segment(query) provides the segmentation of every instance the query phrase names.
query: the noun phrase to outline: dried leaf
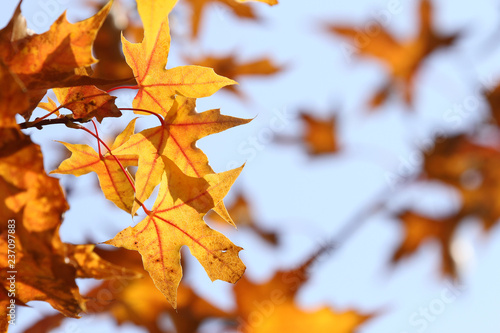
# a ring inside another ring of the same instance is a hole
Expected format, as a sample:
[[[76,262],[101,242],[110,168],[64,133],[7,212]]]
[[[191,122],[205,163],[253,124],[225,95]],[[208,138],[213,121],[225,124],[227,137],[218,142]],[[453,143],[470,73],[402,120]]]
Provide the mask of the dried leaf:
[[[66,108],[72,111],[72,119],[89,120],[95,117],[100,123],[104,117],[120,117],[122,113],[120,112],[115,104],[116,97],[110,95],[94,86],[76,86],[78,87],[60,88],[53,89],[56,96],[62,107]]]

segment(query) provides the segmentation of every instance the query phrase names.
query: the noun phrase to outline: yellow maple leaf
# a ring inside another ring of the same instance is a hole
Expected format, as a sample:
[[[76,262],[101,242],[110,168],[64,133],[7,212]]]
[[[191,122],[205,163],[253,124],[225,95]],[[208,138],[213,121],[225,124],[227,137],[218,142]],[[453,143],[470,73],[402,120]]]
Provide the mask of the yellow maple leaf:
[[[119,160],[122,165],[120,166],[113,156],[108,153],[104,155],[99,155],[91,146],[80,144],[72,144],[61,142],[72,153],[71,157],[63,161],[59,167],[50,173],[68,174],[72,174],[76,176],[80,176],[91,172],[95,172],[99,178],[100,186],[106,198],[116,204],[116,206],[129,213],[131,212],[134,201],[135,191],[130,181],[131,177],[127,177],[128,171],[122,169],[122,167],[137,166],[137,157],[134,155],[120,155]],[[118,136],[113,145],[116,146],[128,139],[133,134],[136,119],[130,122],[122,133]]]
[[[195,112],[195,100],[178,95],[161,126],[147,129],[132,136],[120,146],[113,149],[113,155],[120,157],[124,155],[137,155],[139,167],[136,176],[136,197],[139,202],[144,202],[151,194],[160,181],[164,168],[162,156],[169,158],[188,176],[201,177],[207,174],[214,173],[208,162],[208,158],[200,149],[195,146],[196,141],[208,135],[220,132],[235,126],[247,123],[251,120],[221,115],[219,110],[211,110],[200,113]],[[222,202],[215,209],[225,220],[232,223]],[[140,206],[136,201],[132,213],[135,213]]]
[[[166,69],[168,55],[170,47],[170,34],[168,18],[168,13],[177,1],[166,1],[164,6],[158,6],[158,1],[154,2],[150,0],[138,0],[138,10],[144,25],[144,40],[140,43],[131,43],[122,36],[123,50],[127,62],[132,69],[136,78],[139,90],[133,102],[133,108],[159,112],[164,116],[174,102],[174,97],[178,94],[188,97],[197,98],[210,96],[224,86],[237,83],[236,82],[216,74],[212,69],[199,66],[183,66],[170,69]]]
[[[149,273],[158,289],[163,293],[170,304],[176,309],[177,303],[177,288],[183,275],[180,263],[180,250],[183,245],[187,245],[192,253],[204,267],[211,280],[220,279],[234,284],[244,273],[245,267],[238,255],[241,248],[235,245],[223,235],[209,227],[203,220],[203,216],[218,203],[222,200],[241,171],[243,167],[218,174],[210,174],[200,178],[189,177],[182,173],[174,163],[164,158],[165,167],[157,199],[152,210],[147,212],[148,216],[134,227],[130,227],[122,231],[106,243],[115,246],[137,251],[142,255],[144,267]]]

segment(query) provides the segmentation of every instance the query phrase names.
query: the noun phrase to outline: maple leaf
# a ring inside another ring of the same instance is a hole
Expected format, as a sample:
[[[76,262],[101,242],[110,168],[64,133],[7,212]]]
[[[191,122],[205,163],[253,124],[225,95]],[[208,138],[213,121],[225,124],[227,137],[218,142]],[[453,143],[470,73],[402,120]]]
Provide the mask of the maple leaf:
[[[47,176],[43,168],[43,161],[40,147],[32,143],[30,139],[17,129],[9,128],[0,128],[0,203],[0,218],[5,221],[13,218],[16,222],[15,232],[16,242],[16,294],[19,300],[24,303],[33,300],[42,300],[47,302],[66,316],[76,317],[86,308],[75,281],[76,277],[89,277],[96,278],[105,277],[113,272],[114,277],[127,276],[128,272],[116,269],[112,270],[110,264],[103,262],[92,254],[92,247],[83,245],[77,246],[60,242],[59,229],[62,222],[62,214],[69,208],[57,179]],[[8,265],[7,258],[8,240],[7,223],[0,224],[0,245],[2,257],[0,263],[3,285],[7,283],[6,274]]]
[[[141,273],[123,266],[113,264],[110,262],[102,259],[95,251],[95,245],[93,244],[78,245],[68,244],[64,244],[65,257],[67,258],[76,269],[76,278],[83,278],[106,279],[116,279],[120,280],[125,279],[137,279],[143,276]]]
[[[353,310],[349,310],[341,312],[333,311],[329,308],[325,307],[314,311],[304,311],[300,309],[292,302],[287,302],[277,307],[271,316],[266,316],[261,325],[250,325],[242,332],[249,333],[262,333],[285,332],[296,333],[309,331],[320,333],[353,333],[357,331],[358,327],[372,317],[369,315],[363,315]]]
[[[28,111],[30,106],[28,93],[24,85],[18,77],[0,60],[0,82],[2,82],[2,89],[0,89],[0,128],[17,127],[17,122],[15,118],[16,113],[22,114]]]
[[[43,109],[58,116],[59,116],[59,111],[56,102],[49,97],[47,97],[48,102],[41,102],[36,106]]]
[[[498,171],[500,167],[500,151],[492,147],[481,145],[475,142],[464,134],[437,138],[433,149],[424,152],[424,160],[422,174],[420,178],[424,181],[439,181],[456,189],[461,198],[461,206],[455,211],[444,217],[436,218],[422,215],[412,211],[403,211],[397,216],[405,228],[406,236],[401,244],[394,254],[392,261],[397,262],[402,258],[413,253],[421,246],[427,242],[436,241],[441,248],[442,274],[456,278],[458,274],[456,264],[451,252],[451,244],[456,231],[462,224],[466,217],[476,217],[481,221],[486,232],[497,224],[500,217],[500,210],[495,201],[490,199],[497,197],[500,193],[500,175]]]
[[[218,75],[212,69],[198,66],[183,66],[170,69],[166,69],[167,61],[170,45],[170,35],[168,19],[168,14],[177,1],[154,2],[147,0],[138,0],[138,10],[144,25],[144,40],[140,43],[132,43],[122,37],[123,50],[127,62],[134,72],[138,85],[138,92],[133,102],[133,107],[137,109],[143,109],[151,111],[161,110],[161,114],[165,115],[174,102],[174,97],[178,94],[188,97],[195,98],[206,97],[211,95],[224,86],[237,83],[231,80]]]
[[[43,164],[42,155],[39,146],[32,143],[30,139],[17,129],[4,129],[0,128],[0,151],[4,154],[0,154],[0,176],[7,180],[9,184],[22,191],[13,197],[9,205],[10,210],[17,213],[24,209],[23,216],[23,221],[27,230],[40,232],[54,228],[60,223],[60,217],[68,208],[64,195],[57,179],[47,176],[43,168]]]
[[[306,149],[309,155],[313,157],[317,156],[337,153],[341,148],[339,145],[337,137],[337,117],[333,115],[327,118],[315,116],[313,113],[306,111],[302,111],[300,114],[300,119],[303,129],[303,134],[301,137],[289,135],[277,135],[274,141],[280,144],[293,145],[301,144]]]
[[[14,45],[8,47],[8,53],[3,56],[4,62],[9,65],[10,69],[15,73],[19,75],[26,74],[31,78],[38,77],[45,80],[52,80],[56,81],[61,79],[61,74],[73,73],[74,69],[88,66],[96,62],[95,58],[92,55],[91,48],[97,32],[108,13],[112,3],[111,0],[102,10],[92,17],[86,20],[73,24],[69,23],[63,13],[51,26],[48,32],[38,35],[30,35],[15,41]],[[14,48],[20,50],[15,52]]]
[[[53,89],[56,96],[62,107],[64,107],[72,111],[72,119],[89,120],[95,117],[100,123],[104,117],[120,117],[122,114],[115,104],[116,97],[110,95],[94,86],[76,86],[78,87],[58,88]]]
[[[112,301],[104,302],[98,299],[99,291],[107,288],[109,283],[105,282],[90,292],[89,296],[94,295],[87,304],[87,307],[96,313],[111,312],[119,323],[131,321],[137,325],[145,327],[151,332],[162,331],[157,327],[158,320],[162,314],[169,314],[173,322],[177,332],[190,333],[195,333],[205,319],[214,318],[228,318],[232,315],[217,308],[199,296],[188,286],[181,283],[178,290],[177,310],[173,310],[165,301],[165,297],[156,287],[151,279],[145,278],[133,280],[121,280],[123,288],[115,288],[114,298]],[[104,259],[120,266],[124,266],[145,275],[141,258],[137,252],[123,249],[116,251],[97,251]]]
[[[211,110],[200,113],[195,112],[195,100],[183,97],[178,95],[161,126],[148,129],[134,135],[120,146],[113,149],[113,155],[120,157],[124,155],[138,155],[138,167],[136,175],[136,197],[141,203],[146,200],[160,181],[164,168],[162,156],[169,158],[188,176],[201,177],[207,174],[214,174],[213,170],[209,165],[206,155],[195,145],[196,141],[210,134],[217,133],[238,125],[247,123],[251,120],[237,118],[221,115],[219,110]],[[231,223],[230,218],[222,202],[216,208],[217,213]],[[134,203],[133,214],[139,209],[139,204]]]
[[[189,62],[201,66],[213,68],[215,72],[221,75],[232,79],[237,80],[242,76],[262,76],[275,74],[283,70],[282,68],[274,65],[270,59],[266,58],[262,58],[244,63],[238,61],[233,53],[232,55],[218,57],[216,56],[208,56],[198,60],[188,59]],[[238,86],[231,85],[224,87],[224,89],[233,93],[243,99],[244,97],[243,93],[238,88]]]
[[[39,147],[32,143],[20,132],[14,129],[0,129],[4,135],[0,136],[0,146],[11,146],[10,152],[5,152],[0,158],[0,176],[4,183],[0,198],[4,205],[1,218],[6,221],[13,218],[16,222],[16,268],[19,274],[16,279],[17,297],[23,302],[34,300],[44,300],[48,302],[55,308],[69,316],[75,316],[82,310],[83,302],[78,293],[78,289],[71,275],[72,266],[66,264],[52,244],[60,224],[62,214],[68,207],[57,181],[45,175]],[[7,224],[3,223],[1,227],[0,239],[2,258],[0,265],[2,269],[2,280],[6,282],[7,260]],[[25,140],[16,140],[23,136]],[[10,186],[5,186],[7,181]],[[40,253],[49,254],[44,256]]]
[[[413,95],[413,84],[417,73],[425,59],[438,49],[452,45],[457,38],[458,34],[443,36],[436,33],[432,27],[432,7],[429,0],[421,0],[420,5],[420,30],[417,36],[409,41],[401,42],[395,40],[379,23],[375,26],[371,24],[371,29],[376,29],[377,34],[372,37],[363,34],[360,29],[336,25],[328,25],[327,30],[332,33],[337,34],[349,39],[353,42],[357,43],[355,49],[352,45],[350,52],[353,53],[352,49],[359,51],[361,55],[374,57],[385,63],[390,70],[391,78],[387,84],[384,84],[380,91],[376,92],[370,103],[372,107],[379,106],[389,96],[388,92],[396,89],[401,82],[403,86],[404,99],[408,105],[412,105]],[[364,42],[359,42],[361,36]]]
[[[189,177],[182,173],[174,163],[165,159],[165,167],[158,196],[152,211],[148,212],[148,216],[134,227],[130,227],[122,231],[106,243],[115,246],[138,251],[142,256],[145,268],[149,273],[156,285],[162,292],[172,306],[176,308],[176,291],[182,275],[180,263],[180,249],[183,245],[187,245],[192,253],[204,267],[211,280],[220,279],[234,284],[243,274],[245,267],[237,255],[241,249],[220,233],[208,227],[203,220],[203,216],[219,202],[221,201],[240,172],[242,168],[235,169],[218,174],[210,174],[200,178]]]
[[[451,253],[451,243],[457,226],[460,222],[462,217],[459,215],[453,215],[445,218],[435,219],[421,215],[412,211],[404,211],[397,215],[399,221],[403,224],[405,231],[405,238],[395,251],[392,258],[393,263],[400,261],[404,257],[414,253],[418,248],[427,242],[436,241],[440,245],[442,270],[443,274],[448,276],[457,277],[456,263]]]
[[[91,52],[92,43],[98,30],[109,10],[112,2],[109,2],[103,9],[94,16],[86,20],[73,24],[67,21],[64,14],[60,16],[47,32],[39,35],[28,33],[26,22],[18,6],[9,24],[0,31],[0,61],[2,69],[0,74],[3,83],[7,75],[7,79],[13,81],[7,93],[10,98],[26,98],[30,102],[20,101],[19,106],[12,109],[29,119],[31,112],[45,94],[48,88],[63,87],[85,84],[92,84],[93,80],[88,77],[76,74],[75,70],[88,66],[95,62]],[[3,65],[8,66],[8,75]],[[21,88],[23,95],[19,92]]]
[[[122,155],[118,157],[114,157],[110,154],[100,155],[91,147],[87,145],[77,144],[72,144],[61,142],[72,153],[71,157],[63,161],[59,167],[50,173],[71,174],[76,176],[80,176],[91,172],[95,172],[99,178],[100,186],[106,198],[116,204],[116,206],[129,213],[132,211],[134,200],[135,192],[130,181],[131,177],[128,175],[128,171],[122,169],[122,167],[137,166],[137,157],[134,155]],[[118,136],[113,144],[113,147],[118,146],[130,138],[134,131],[136,118],[127,125],[122,133]],[[117,163],[116,158],[120,161],[121,165]]]

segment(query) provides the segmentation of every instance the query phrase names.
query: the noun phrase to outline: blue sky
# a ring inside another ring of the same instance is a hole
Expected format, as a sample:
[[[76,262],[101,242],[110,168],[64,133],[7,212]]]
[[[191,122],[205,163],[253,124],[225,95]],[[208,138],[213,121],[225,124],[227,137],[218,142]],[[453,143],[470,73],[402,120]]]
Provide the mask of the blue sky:
[[[371,93],[383,83],[387,73],[384,67],[372,60],[346,58],[341,47],[343,40],[326,34],[320,29],[322,21],[361,25],[388,8],[390,1],[307,1],[282,0],[280,5],[272,7],[256,4],[255,9],[264,19],[262,24],[238,20],[222,6],[212,5],[204,19],[203,31],[197,43],[173,39],[168,67],[184,64],[183,56],[189,49],[192,57],[200,52],[222,54],[237,51],[243,60],[270,55],[276,62],[287,66],[287,71],[273,78],[240,80],[241,87],[251,101],[246,104],[224,92],[198,101],[198,111],[216,108],[229,115],[256,119],[249,124],[202,140],[199,145],[207,154],[215,171],[223,171],[237,164],[248,163],[226,202],[239,190],[249,196],[261,227],[279,231],[284,239],[280,248],[271,248],[249,232],[227,232],[232,241],[246,249],[240,254],[248,267],[246,276],[263,282],[278,269],[291,268],[309,256],[329,235],[333,235],[360,210],[371,204],[388,185],[387,175],[400,174],[406,165],[415,172],[420,166],[410,160],[434,132],[457,132],[478,122],[485,113],[485,105],[482,101],[455,122],[447,116],[454,105],[464,104],[470,96],[475,96],[484,81],[500,79],[500,50],[497,32],[500,25],[500,6],[494,1],[435,1],[435,26],[443,32],[465,31],[463,39],[453,48],[438,52],[426,61],[417,78],[415,111],[409,112],[399,98],[393,98],[376,113],[369,115],[364,107]],[[439,249],[434,243],[424,247],[408,260],[392,269],[387,264],[403,232],[388,213],[402,207],[414,207],[430,213],[445,213],[458,205],[456,193],[442,186],[435,184],[390,192],[389,212],[374,214],[359,231],[334,253],[314,266],[311,279],[299,294],[300,305],[307,309],[328,305],[338,309],[353,308],[368,312],[383,310],[381,315],[362,327],[361,333],[468,332],[499,332],[500,286],[500,232],[497,227],[486,237],[472,221],[461,230],[456,242],[468,258],[462,269],[463,285],[457,290],[439,276]],[[88,175],[78,178],[63,176],[62,183],[75,182],[75,194],[70,199],[71,210],[67,213],[61,232],[64,242],[84,243],[90,235],[97,241],[109,240],[120,230],[139,221],[112,207],[96,189],[96,176]],[[281,146],[267,141],[264,132],[285,135],[300,135],[302,129],[297,118],[298,109],[307,109],[319,115],[328,115],[335,111],[339,117],[339,139],[344,150],[336,156],[311,159],[300,146]],[[190,275],[185,278],[196,291],[222,307],[231,308],[230,286],[219,281],[212,284],[197,261],[190,260]],[[50,162],[57,141],[71,138],[74,142],[95,144],[88,136],[58,127],[41,131],[31,130],[34,140],[42,145],[47,168],[55,167]],[[53,21],[68,5],[68,0],[53,0],[54,6],[43,6],[50,0],[26,1],[23,7],[29,26],[39,33],[49,26],[42,24],[44,15]],[[400,0],[398,13],[392,16],[386,28],[399,38],[411,37],[417,30],[416,9],[418,1]],[[76,326],[76,331],[110,331],[114,321],[104,318],[93,318],[67,322],[58,333]],[[22,309],[15,332],[50,310],[49,306],[35,302],[33,309]],[[125,124],[106,120],[101,127],[101,133],[111,133]],[[6,22],[17,1],[6,0],[0,19]],[[91,15],[87,11],[70,7],[67,15],[75,20]],[[179,7],[174,13],[181,36],[186,11]],[[133,97],[129,91],[117,93],[120,105],[126,105]],[[249,150],[251,137],[259,139],[261,149]],[[283,120],[284,127],[275,131],[272,126],[276,117]],[[143,332],[126,325],[116,332]],[[153,123],[142,119],[140,126],[145,127]],[[426,308],[431,308],[428,318],[423,314]]]

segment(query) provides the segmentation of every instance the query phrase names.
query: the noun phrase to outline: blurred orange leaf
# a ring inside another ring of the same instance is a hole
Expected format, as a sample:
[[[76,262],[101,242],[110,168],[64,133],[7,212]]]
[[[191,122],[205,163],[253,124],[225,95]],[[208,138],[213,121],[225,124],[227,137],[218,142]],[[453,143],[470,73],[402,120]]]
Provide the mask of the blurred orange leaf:
[[[441,252],[441,262],[443,274],[448,276],[457,277],[456,263],[451,253],[451,244],[456,227],[460,221],[460,216],[455,216],[439,219],[435,219],[421,215],[411,211],[405,211],[398,214],[398,218],[401,222],[405,230],[405,237],[400,245],[393,254],[392,261],[397,262],[408,255],[413,254],[425,243],[435,241],[439,244]]]
[[[491,198],[497,197],[500,192],[500,151],[495,148],[474,143],[472,139],[464,135],[457,135],[438,139],[433,149],[425,154],[424,167],[424,174],[428,179],[441,181],[457,189],[462,198],[461,216],[465,217],[470,215],[478,217],[482,220],[484,227],[488,230],[495,225],[500,217],[500,208]]]
[[[298,291],[308,279],[310,267],[328,248],[322,248],[298,268],[286,271],[279,271],[268,281],[261,284],[256,284],[243,277],[234,288],[236,300],[239,326],[239,331],[243,333],[286,332],[304,332],[304,329],[322,333],[334,332],[339,333],[353,333],[364,322],[372,317],[372,315],[364,315],[352,310],[341,312],[326,308],[314,311],[303,311],[295,301],[295,296]]]
[[[189,62],[201,66],[213,68],[217,74],[236,80],[243,76],[247,77],[250,76],[266,76],[275,74],[281,72],[282,68],[273,64],[271,60],[267,58],[263,58],[243,63],[237,60],[235,54],[220,57],[212,56],[208,56],[198,60],[193,59],[189,59]],[[233,85],[229,85],[224,88],[241,98],[245,98],[243,94],[237,86]]]
[[[243,3],[233,0],[187,0],[192,10],[191,21],[191,31],[192,37],[197,37],[199,32],[200,27],[204,10],[209,4],[214,3],[219,6],[223,5],[233,12],[236,15],[241,18],[256,20],[258,19],[251,6],[245,3]]]
[[[327,119],[320,119],[308,113],[301,113],[300,116],[305,127],[304,132],[303,140],[310,155],[314,155],[331,154],[337,152],[339,149],[336,136],[336,117],[332,116]]]
[[[401,83],[406,104],[411,105],[413,100],[413,87],[417,73],[424,61],[436,50],[452,45],[458,37],[458,34],[448,35],[441,35],[434,30],[432,26],[433,9],[430,0],[420,0],[420,30],[417,36],[410,40],[404,42],[396,41],[386,29],[380,24],[370,24],[370,29],[376,32],[365,34],[362,29],[349,27],[333,24],[327,26],[327,30],[332,33],[343,36],[351,41],[353,45],[343,46],[344,55],[349,58],[358,51],[362,56],[375,57],[386,64],[390,72],[391,77],[388,82],[375,94],[370,103],[372,107],[380,106],[388,96],[389,91],[395,91]]]

